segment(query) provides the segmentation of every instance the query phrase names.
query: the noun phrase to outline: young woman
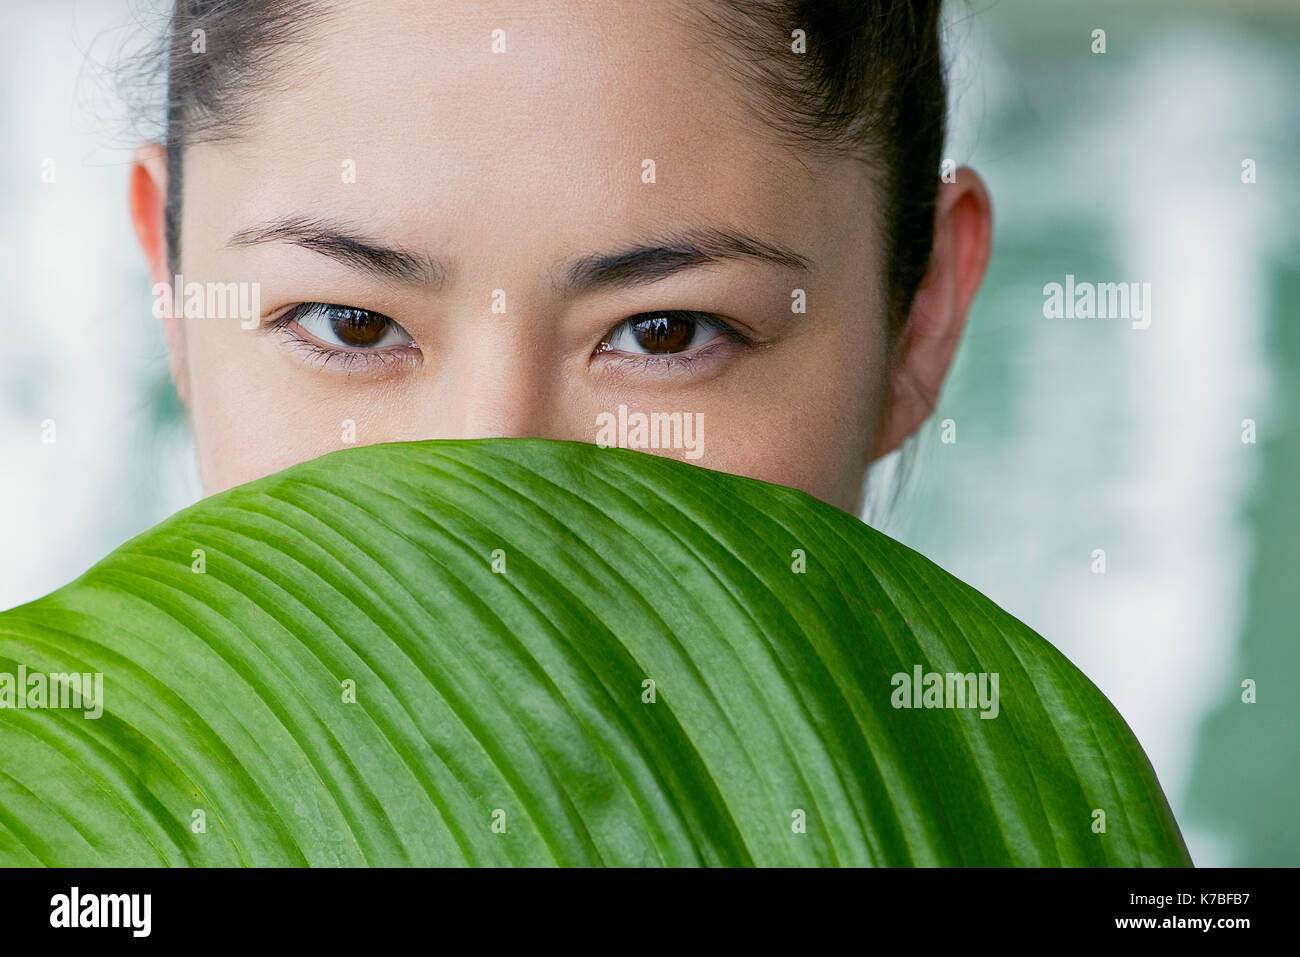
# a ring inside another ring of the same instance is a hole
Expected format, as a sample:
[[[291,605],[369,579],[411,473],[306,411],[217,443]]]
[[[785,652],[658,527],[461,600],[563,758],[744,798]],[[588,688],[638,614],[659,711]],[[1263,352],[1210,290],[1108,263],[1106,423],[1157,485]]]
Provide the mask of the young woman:
[[[664,0],[646,5],[587,0],[488,0],[470,5],[404,0],[241,2],[237,0],[179,0],[169,33],[167,141],[139,149],[130,184],[130,210],[155,283],[175,294],[163,312],[174,380],[192,420],[206,492],[214,492],[350,444],[433,438],[536,436],[593,442],[614,413],[683,414],[699,425],[692,462],[799,488],[850,512],[860,509],[867,466],[912,435],[932,409],[990,254],[990,198],[973,170],[940,178],[946,102],[937,0]],[[189,286],[239,290],[256,315],[182,304]],[[685,447],[650,450],[686,458]]]

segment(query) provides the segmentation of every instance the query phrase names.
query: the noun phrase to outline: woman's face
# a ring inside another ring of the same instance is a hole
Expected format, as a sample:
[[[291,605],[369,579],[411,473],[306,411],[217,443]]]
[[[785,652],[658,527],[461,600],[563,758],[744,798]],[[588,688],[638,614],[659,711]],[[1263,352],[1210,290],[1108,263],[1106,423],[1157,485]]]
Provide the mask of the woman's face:
[[[889,397],[882,226],[866,171],[858,161],[819,159],[783,148],[744,98],[739,83],[685,3],[483,2],[442,11],[422,0],[341,4],[279,58],[274,79],[250,98],[249,123],[239,136],[190,146],[184,156],[180,270],[184,283],[241,284],[257,293],[258,327],[236,316],[177,319],[169,331],[178,386],[190,409],[206,492],[215,492],[353,443],[523,435],[618,444],[618,413],[681,413],[696,429],[664,435],[681,447],[647,451],[799,488],[847,510],[855,510]],[[172,281],[155,255],[155,281]]]

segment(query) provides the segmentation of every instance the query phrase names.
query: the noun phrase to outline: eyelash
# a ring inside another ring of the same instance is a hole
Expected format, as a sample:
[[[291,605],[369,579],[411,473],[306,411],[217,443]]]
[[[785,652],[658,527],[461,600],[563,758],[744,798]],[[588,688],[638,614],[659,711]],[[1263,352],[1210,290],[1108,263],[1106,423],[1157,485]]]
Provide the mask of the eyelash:
[[[728,344],[720,343],[707,346],[695,354],[635,355],[611,356],[609,360],[613,363],[616,371],[621,371],[626,368],[636,369],[638,373],[655,374],[666,373],[675,367],[689,371],[693,369],[697,363],[714,357]]]
[[[290,332],[290,341],[302,349],[306,357],[323,367],[332,361],[337,365],[345,369],[351,369],[359,364],[372,366],[376,364],[387,365],[407,361],[412,358],[392,350],[342,350],[325,347],[314,341]]]
[[[601,339],[601,347],[621,330],[645,319],[659,317],[686,318],[699,325],[723,334],[690,351],[655,354],[624,353],[613,349],[597,348],[592,357],[601,356],[617,370],[639,367],[639,372],[650,374],[653,367],[665,373],[675,367],[692,370],[697,363],[715,357],[731,345],[752,346],[753,341],[720,316],[688,310],[663,310],[638,313],[622,320],[609,329]],[[280,334],[302,351],[305,357],[322,368],[332,362],[338,367],[351,370],[359,366],[387,366],[419,359],[418,348],[342,349],[323,344],[313,336],[295,330],[298,320],[314,309],[353,309],[383,318],[401,328],[394,320],[373,311],[331,303],[308,302],[295,305],[266,326]]]
[[[603,336],[594,356],[602,356],[618,371],[631,368],[647,374],[656,366],[660,373],[667,373],[675,367],[691,370],[699,363],[714,358],[727,351],[728,347],[754,345],[753,341],[720,316],[689,310],[661,310],[635,314],[620,321]],[[606,343],[613,339],[622,331],[643,320],[663,317],[688,319],[700,327],[722,333],[694,349],[677,352],[655,353],[629,353],[606,347]]]
[[[380,313],[333,303],[307,302],[295,305],[268,325],[268,329],[277,332],[300,351],[306,359],[322,368],[332,362],[338,367],[348,370],[361,366],[373,367],[420,361],[418,349],[389,346],[381,349],[339,348],[325,344],[300,329],[299,320],[315,309],[353,309],[383,318],[401,329],[399,324]]]

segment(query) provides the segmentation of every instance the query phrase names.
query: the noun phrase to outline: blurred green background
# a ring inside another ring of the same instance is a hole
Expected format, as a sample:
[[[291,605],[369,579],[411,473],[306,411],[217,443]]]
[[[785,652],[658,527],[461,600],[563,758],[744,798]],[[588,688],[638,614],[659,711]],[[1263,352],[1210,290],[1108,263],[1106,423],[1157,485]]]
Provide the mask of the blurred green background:
[[[996,218],[994,259],[934,418],[921,430],[896,506],[868,518],[989,595],[1060,647],[1116,704],[1150,755],[1198,865],[1300,865],[1300,707],[1295,575],[1300,568],[1300,328],[1300,4],[1293,2],[963,0],[947,10],[953,107],[949,158],[976,166],[992,189]],[[0,360],[0,608],[34,598],[67,582],[108,551],[200,494],[183,416],[167,381],[165,353],[124,205],[132,131],[113,103],[103,69],[159,23],[139,0],[0,0],[0,255],[5,263],[6,345]],[[1042,287],[1069,274],[1081,281],[1151,283],[1153,323],[1140,331],[1124,320],[1044,319]],[[892,459],[873,476],[873,490],[891,490]],[[46,420],[57,422],[58,443],[39,440]],[[1257,682],[1257,703],[1240,700],[1245,679]],[[53,160],[58,183],[42,184],[40,171]],[[1106,31],[1106,53],[1093,53],[1095,29]],[[1256,183],[1241,182],[1246,159],[1255,161]],[[1246,419],[1256,423],[1257,442],[1241,441]],[[944,420],[952,420],[956,442],[940,441]],[[1106,553],[1105,573],[1094,572],[1098,549]]]

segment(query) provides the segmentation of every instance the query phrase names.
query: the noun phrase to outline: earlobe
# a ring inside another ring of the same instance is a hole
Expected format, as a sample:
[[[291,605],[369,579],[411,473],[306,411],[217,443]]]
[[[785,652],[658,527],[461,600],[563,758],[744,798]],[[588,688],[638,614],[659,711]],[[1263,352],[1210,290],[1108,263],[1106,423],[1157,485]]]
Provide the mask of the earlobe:
[[[172,285],[166,231],[166,208],[168,175],[166,149],[158,144],[150,143],[137,148],[131,171],[128,192],[129,207],[137,239],[145,256],[152,285]],[[179,317],[169,314],[161,319],[168,349],[171,377],[183,403],[189,404],[183,333]]]
[[[928,271],[917,292],[905,326],[896,346],[872,453],[873,461],[899,447],[932,413],[962,333],[969,307],[985,275],[991,248],[992,213],[990,197],[980,177],[971,168],[961,167],[954,182],[940,184],[936,207],[934,241]]]

